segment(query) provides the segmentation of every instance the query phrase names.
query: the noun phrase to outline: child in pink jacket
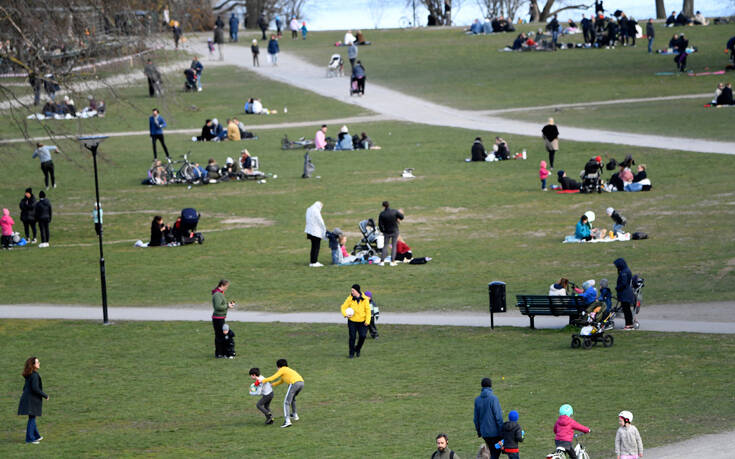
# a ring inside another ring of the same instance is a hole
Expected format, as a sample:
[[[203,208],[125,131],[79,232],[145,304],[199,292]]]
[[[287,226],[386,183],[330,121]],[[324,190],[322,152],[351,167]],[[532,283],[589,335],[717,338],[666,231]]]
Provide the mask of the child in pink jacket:
[[[539,175],[541,183],[541,187],[542,191],[547,191],[546,182],[547,177],[549,176],[549,172],[547,168],[546,169],[547,164],[546,161],[541,160],[540,163]]]
[[[0,225],[2,240],[2,249],[10,249],[12,238],[14,221],[10,215],[10,211],[6,208],[2,208],[3,215],[0,219]]]
[[[577,459],[577,457],[572,446],[572,442],[574,435],[574,429],[588,434],[591,430],[587,427],[578,423],[571,418],[573,415],[573,410],[572,406],[568,404],[565,404],[560,407],[559,416],[554,426],[555,440],[556,447],[563,447],[571,459]]]

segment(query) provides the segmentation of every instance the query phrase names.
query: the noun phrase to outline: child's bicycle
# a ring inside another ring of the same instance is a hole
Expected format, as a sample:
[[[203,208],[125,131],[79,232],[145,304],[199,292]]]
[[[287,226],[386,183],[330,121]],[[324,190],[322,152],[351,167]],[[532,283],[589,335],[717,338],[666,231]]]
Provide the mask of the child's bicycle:
[[[586,451],[586,449],[579,439],[583,434],[578,433],[573,435],[576,441],[576,445],[574,447],[574,451],[578,459],[590,459],[589,455]],[[567,459],[570,458],[563,447],[557,447],[555,452],[546,456],[546,459]]]

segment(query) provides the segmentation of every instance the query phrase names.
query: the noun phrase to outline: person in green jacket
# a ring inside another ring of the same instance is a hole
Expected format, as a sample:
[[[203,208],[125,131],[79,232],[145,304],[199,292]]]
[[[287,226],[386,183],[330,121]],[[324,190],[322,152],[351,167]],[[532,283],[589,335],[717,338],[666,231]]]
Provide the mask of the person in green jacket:
[[[228,310],[235,307],[235,301],[228,302],[224,294],[229,287],[230,283],[227,279],[221,279],[216,288],[212,290],[212,300],[213,308],[212,321],[215,337],[215,358],[224,358],[226,353],[223,336],[223,328]]]

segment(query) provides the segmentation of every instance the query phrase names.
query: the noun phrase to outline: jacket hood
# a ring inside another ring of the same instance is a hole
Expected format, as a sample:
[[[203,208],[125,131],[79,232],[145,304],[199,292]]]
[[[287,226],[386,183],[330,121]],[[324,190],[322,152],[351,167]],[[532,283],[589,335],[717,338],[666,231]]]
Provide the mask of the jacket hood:
[[[319,201],[316,201],[311,207],[317,210],[317,211],[321,211],[322,207],[323,207],[323,203]]]
[[[9,210],[7,208],[3,208],[2,213],[3,211],[3,216],[9,216],[10,214]]]
[[[614,264],[618,270],[619,271],[620,271],[627,268],[627,264],[625,260],[623,258],[619,258],[614,261]]]
[[[485,398],[488,397],[493,394],[492,388],[488,387],[484,387],[486,388],[482,388],[480,396]]]
[[[557,425],[562,426],[567,426],[572,425],[573,421],[569,416],[565,415],[561,415],[558,419],[557,421]]]
[[[543,159],[540,163],[540,167],[545,169],[547,166],[547,165],[546,161],[543,161]]]

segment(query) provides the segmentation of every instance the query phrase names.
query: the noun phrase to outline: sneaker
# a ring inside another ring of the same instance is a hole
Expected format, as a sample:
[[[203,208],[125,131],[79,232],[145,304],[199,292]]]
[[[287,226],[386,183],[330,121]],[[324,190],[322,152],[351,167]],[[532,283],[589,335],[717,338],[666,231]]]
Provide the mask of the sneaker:
[[[266,419],[265,423],[266,425],[270,425],[274,423],[273,417],[271,416],[270,416]]]
[[[323,267],[324,265],[318,262],[317,262],[313,264],[313,267]]]
[[[382,261],[377,264],[380,266],[385,266],[385,262]]]
[[[234,359],[234,356],[230,355],[231,356],[227,356],[228,359]]]
[[[33,444],[38,444],[41,442],[38,440],[36,440],[29,443]]]
[[[202,88],[198,88],[197,92],[198,90],[198,92],[202,92]]]
[[[626,326],[622,329],[625,330],[634,330],[634,326],[630,325],[628,326]]]
[[[57,188],[57,184],[54,184],[53,187],[54,189]]]
[[[281,425],[281,428],[286,428],[292,426],[292,423],[289,421],[285,421],[287,422],[283,422],[285,423]]]
[[[35,244],[37,243],[37,239],[35,238],[34,237],[31,241],[31,244]]]
[[[291,414],[291,419],[294,421],[298,421],[300,419],[298,415],[297,414],[293,414],[292,416]]]
[[[40,440],[44,440],[42,439],[45,437],[41,436],[37,439],[36,439],[35,443],[36,441],[36,443],[42,441]]]
[[[388,265],[393,266],[398,266],[398,263],[394,261],[393,261]]]

